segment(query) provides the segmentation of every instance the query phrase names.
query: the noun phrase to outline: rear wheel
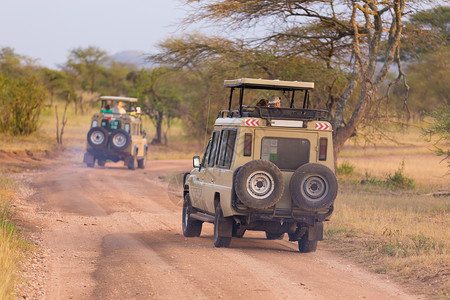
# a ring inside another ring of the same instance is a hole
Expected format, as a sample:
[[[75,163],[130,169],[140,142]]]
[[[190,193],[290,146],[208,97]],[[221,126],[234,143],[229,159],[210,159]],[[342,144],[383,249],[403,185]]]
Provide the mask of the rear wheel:
[[[136,156],[134,154],[133,156],[129,158],[128,163],[128,169],[133,170],[137,169],[136,168],[137,162]]]
[[[299,241],[298,239],[298,244],[299,252],[304,253],[316,252],[317,246],[318,241],[316,240],[309,240],[308,237],[308,233],[305,233]]]
[[[200,236],[202,228],[202,223],[204,222],[197,220],[193,219],[189,216],[192,211],[192,207],[190,202],[190,198],[188,193],[186,193],[184,197],[183,207],[182,218],[182,227],[183,235],[186,237],[196,237]]]
[[[102,167],[105,166],[106,162],[106,160],[104,159],[98,159],[97,162],[98,165]]]
[[[219,202],[217,206],[215,213],[214,228],[214,243],[215,247],[229,247],[231,242],[232,234],[233,220],[229,218],[224,218],[222,210]]]

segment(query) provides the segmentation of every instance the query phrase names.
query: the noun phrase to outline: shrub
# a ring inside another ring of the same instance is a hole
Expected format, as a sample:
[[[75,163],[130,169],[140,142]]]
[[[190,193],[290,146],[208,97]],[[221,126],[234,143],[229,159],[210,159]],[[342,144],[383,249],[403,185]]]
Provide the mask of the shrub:
[[[344,162],[338,166],[336,172],[337,170],[338,175],[349,175],[353,174],[354,170],[354,166],[348,162]]]
[[[404,168],[405,163],[402,161],[398,170],[392,175],[388,173],[385,180],[388,186],[401,189],[413,189],[415,186],[414,180],[407,177],[403,174]]]
[[[28,135],[34,132],[38,129],[38,124],[41,108],[44,103],[46,95],[46,90],[44,86],[38,82],[37,77],[33,75],[16,78],[8,78],[3,75],[0,75],[0,131],[9,133],[15,135]]]

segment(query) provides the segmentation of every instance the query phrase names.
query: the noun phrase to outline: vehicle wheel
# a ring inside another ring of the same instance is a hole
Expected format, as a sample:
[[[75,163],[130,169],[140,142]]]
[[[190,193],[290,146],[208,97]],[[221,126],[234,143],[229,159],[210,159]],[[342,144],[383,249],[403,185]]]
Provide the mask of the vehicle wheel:
[[[88,132],[87,137],[87,141],[90,146],[94,149],[100,150],[105,148],[108,142],[108,132],[105,128],[101,127],[92,127]]]
[[[102,167],[105,166],[106,162],[106,159],[98,159],[97,162],[98,165]]]
[[[274,233],[266,232],[266,238],[269,240],[282,240],[284,238],[285,234],[286,233]]]
[[[130,157],[128,161],[128,169],[133,170],[137,169],[136,168],[137,162],[136,155],[134,155]]]
[[[312,241],[308,239],[308,233],[305,233],[299,241],[298,239],[298,244],[299,252],[304,253],[316,252],[317,246],[318,241],[316,240],[312,240]]]
[[[143,169],[145,169],[146,165],[147,156],[147,152],[146,149],[143,157],[144,158],[142,158],[137,161],[138,165],[138,168]]]
[[[87,163],[87,165],[86,163],[87,167],[94,168],[94,163]]]
[[[112,131],[110,138],[110,142],[109,142],[111,149],[118,151],[121,151],[127,148],[131,141],[131,137],[125,130],[119,129],[115,129],[117,130]]]
[[[235,187],[235,191],[240,201],[248,207],[258,209],[264,209],[273,206],[280,200],[284,190],[284,182],[282,174],[276,165],[268,161],[262,160],[254,160],[246,164],[240,168],[235,177],[234,183]]]
[[[329,206],[336,198],[338,186],[335,174],[327,167],[323,165],[315,163],[309,163],[299,167],[294,173],[290,181],[290,192],[293,199],[298,206],[303,209],[312,211],[316,211]]]
[[[219,202],[217,206],[215,213],[214,228],[214,243],[215,247],[229,247],[231,242],[232,234],[233,220],[229,218],[224,218],[222,210]]]
[[[192,207],[190,202],[190,198],[188,193],[186,193],[184,197],[183,205],[182,218],[182,227],[183,235],[186,237],[196,237],[200,236],[203,222],[201,221],[190,218],[190,214],[192,210]]]

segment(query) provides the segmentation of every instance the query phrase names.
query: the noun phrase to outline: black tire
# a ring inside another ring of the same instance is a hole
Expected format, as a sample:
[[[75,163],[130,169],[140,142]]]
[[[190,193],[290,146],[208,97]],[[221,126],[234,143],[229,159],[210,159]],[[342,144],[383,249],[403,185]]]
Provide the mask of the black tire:
[[[106,159],[97,159],[97,164],[102,167],[105,166],[106,162]]]
[[[87,163],[87,165],[86,163],[87,167],[94,168],[94,163]]]
[[[87,141],[88,143],[93,149],[100,150],[105,148],[108,142],[108,132],[105,128],[101,127],[92,127],[88,132],[87,137]]]
[[[147,160],[146,158],[142,158],[138,160],[138,168],[141,169],[145,169],[146,160]]]
[[[282,240],[284,238],[285,234],[286,233],[274,233],[266,232],[266,238],[269,240]]]
[[[186,237],[196,237],[200,236],[203,222],[201,221],[190,218],[190,214],[192,211],[192,207],[190,202],[190,198],[188,193],[186,193],[184,197],[183,205],[182,218],[182,227],[183,235]]]
[[[318,241],[316,240],[309,240],[308,237],[308,233],[305,233],[299,241],[298,239],[298,248],[300,253],[306,253],[315,252],[317,248],[317,245]]]
[[[113,150],[120,151],[124,150],[128,147],[131,142],[131,137],[125,130],[119,129],[117,129],[113,131],[112,132],[109,139],[109,144],[111,149]]]
[[[143,158],[139,159],[137,162],[137,164],[138,168],[143,169],[145,169],[146,165],[147,157],[147,150],[145,149]]]
[[[279,201],[284,191],[284,180],[281,172],[275,164],[265,160],[255,160],[249,162],[240,168],[236,174],[234,181],[235,191],[240,201],[249,208],[259,209],[263,209],[271,207]]]
[[[128,161],[128,169],[133,170],[135,170],[137,165],[137,162],[136,155],[134,155],[130,157]]]
[[[230,218],[224,218],[222,210],[219,202],[216,208],[215,214],[214,227],[214,247],[229,247],[231,242],[232,234],[233,220]]]
[[[290,181],[290,193],[294,201],[300,208],[311,211],[316,211],[331,205],[335,199],[337,195],[338,186],[335,174],[327,167],[323,165],[315,163],[309,163],[299,167],[294,173]]]

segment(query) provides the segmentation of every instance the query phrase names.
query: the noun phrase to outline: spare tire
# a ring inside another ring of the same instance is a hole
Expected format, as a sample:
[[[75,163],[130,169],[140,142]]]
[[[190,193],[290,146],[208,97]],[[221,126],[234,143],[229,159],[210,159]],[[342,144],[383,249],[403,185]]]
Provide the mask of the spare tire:
[[[87,141],[88,143],[93,149],[100,150],[105,148],[108,142],[108,132],[105,128],[101,127],[92,127],[88,132],[87,137]]]
[[[260,209],[271,207],[279,201],[284,191],[284,181],[282,173],[276,165],[266,160],[255,160],[249,162],[240,168],[237,173],[234,180],[234,185],[236,194],[240,201],[249,208]]]
[[[301,166],[295,171],[290,181],[290,193],[294,201],[300,208],[311,211],[316,211],[329,206],[332,204],[337,195],[338,184],[335,174],[326,166],[316,163],[309,163]]]
[[[131,137],[125,130],[121,129],[117,129],[113,131],[112,132],[110,138],[110,145],[111,149],[118,151],[121,151],[127,148],[131,141]]]

